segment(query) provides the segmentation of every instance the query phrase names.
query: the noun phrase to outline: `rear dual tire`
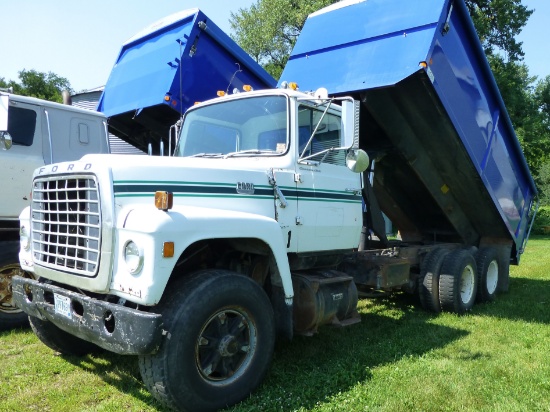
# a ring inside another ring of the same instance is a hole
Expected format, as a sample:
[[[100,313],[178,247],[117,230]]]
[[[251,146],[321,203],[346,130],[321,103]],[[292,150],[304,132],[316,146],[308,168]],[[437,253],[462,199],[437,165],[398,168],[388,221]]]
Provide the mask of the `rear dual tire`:
[[[439,283],[439,299],[443,310],[459,314],[463,314],[471,309],[475,303],[478,284],[478,277],[476,261],[470,252],[466,250],[452,250],[445,258],[442,265]]]
[[[437,313],[441,312],[441,305],[439,299],[439,281],[441,268],[443,261],[449,252],[445,249],[437,248],[429,252],[425,257],[421,265],[421,274],[419,279],[418,290],[420,300],[422,307],[426,310]]]
[[[488,247],[479,250],[476,255],[476,262],[478,274],[478,281],[477,302],[487,302],[492,301],[496,298],[499,282],[504,276],[498,257],[496,249]]]

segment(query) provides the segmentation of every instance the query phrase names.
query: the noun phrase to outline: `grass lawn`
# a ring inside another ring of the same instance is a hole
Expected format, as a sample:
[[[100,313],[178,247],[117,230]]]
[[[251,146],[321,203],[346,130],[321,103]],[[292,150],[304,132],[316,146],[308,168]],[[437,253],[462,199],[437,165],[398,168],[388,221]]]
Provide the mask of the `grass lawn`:
[[[512,266],[510,292],[499,296],[495,302],[475,306],[472,312],[462,316],[447,314],[434,315],[423,311],[411,296],[400,295],[381,299],[360,301],[361,323],[342,329],[326,327],[313,337],[297,337],[291,343],[278,343],[270,372],[263,385],[247,400],[228,410],[233,412],[254,411],[454,411],[465,410],[488,411],[550,411],[550,236],[530,239],[520,267]],[[163,411],[142,385],[136,358],[104,354],[79,358],[59,356],[45,346],[28,329],[0,333],[0,411]]]

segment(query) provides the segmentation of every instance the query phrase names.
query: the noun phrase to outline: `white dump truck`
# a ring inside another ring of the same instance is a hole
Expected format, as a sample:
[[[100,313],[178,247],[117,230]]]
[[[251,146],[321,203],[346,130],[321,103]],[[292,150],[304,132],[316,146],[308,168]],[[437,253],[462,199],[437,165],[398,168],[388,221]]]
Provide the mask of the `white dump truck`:
[[[259,385],[269,368],[275,339],[314,334],[323,324],[349,326],[360,321],[356,303],[363,294],[382,290],[416,293],[427,310],[465,313],[477,302],[489,301],[508,287],[509,265],[519,263],[535,213],[536,189],[465,6],[461,0],[371,0],[342,2],[310,15],[282,77],[285,81],[300,77],[303,93],[292,83],[282,81],[277,89],[233,93],[191,106],[182,118],[177,146],[169,156],[86,155],[79,161],[48,164],[35,170],[32,181],[32,204],[20,214],[20,264],[34,278],[13,278],[14,300],[29,316],[33,330],[46,345],[64,354],[82,355],[102,348],[116,353],[137,355],[144,384],[159,401],[174,409],[192,411],[214,410],[239,402]],[[380,224],[383,211],[401,233],[401,240],[387,239]]]

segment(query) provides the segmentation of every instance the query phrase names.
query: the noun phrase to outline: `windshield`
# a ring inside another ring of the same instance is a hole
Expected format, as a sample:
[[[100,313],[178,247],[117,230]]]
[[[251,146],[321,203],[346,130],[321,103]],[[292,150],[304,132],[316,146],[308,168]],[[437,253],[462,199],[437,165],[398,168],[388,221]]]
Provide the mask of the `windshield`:
[[[287,97],[282,96],[264,96],[230,100],[192,110],[186,114],[181,132],[180,138],[174,156],[182,156],[209,157],[215,156],[274,155],[285,153],[288,146],[288,132]]]

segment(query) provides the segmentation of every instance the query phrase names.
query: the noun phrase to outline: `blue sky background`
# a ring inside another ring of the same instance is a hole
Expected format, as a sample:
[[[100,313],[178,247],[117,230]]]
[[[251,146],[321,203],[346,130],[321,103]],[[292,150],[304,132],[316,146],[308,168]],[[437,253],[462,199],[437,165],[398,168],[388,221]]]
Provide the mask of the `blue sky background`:
[[[249,7],[256,0],[157,0],[153,1],[133,0],[96,0],[92,1],[72,0],[0,0],[0,76],[7,80],[18,80],[18,71],[23,69],[54,73],[68,79],[76,92],[104,85],[122,45],[128,39],[153,22],[181,10],[198,7],[223,30],[230,34],[229,20],[231,11]],[[547,31],[550,20],[550,0],[523,0],[523,4],[536,10],[519,38],[523,43],[525,54],[525,63],[529,66],[531,74],[543,78],[550,74],[550,48]]]

